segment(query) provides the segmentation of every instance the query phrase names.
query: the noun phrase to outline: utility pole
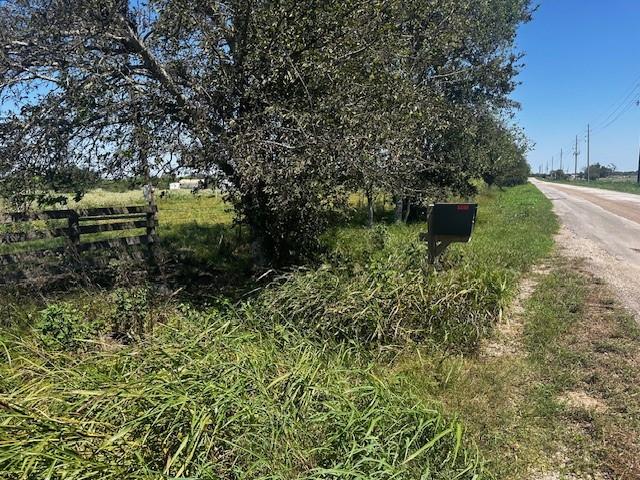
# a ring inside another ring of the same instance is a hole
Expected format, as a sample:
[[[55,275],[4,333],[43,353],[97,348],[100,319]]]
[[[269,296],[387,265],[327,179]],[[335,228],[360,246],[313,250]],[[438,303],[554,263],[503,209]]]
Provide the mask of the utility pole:
[[[640,184],[640,151],[639,149],[638,167],[637,179],[637,183]],[[640,106],[640,101],[639,99],[636,103],[637,106]]]
[[[563,150],[561,147],[560,156],[560,170],[563,170]]]
[[[554,168],[554,158],[552,155],[551,168],[551,173],[553,179],[555,177]]]
[[[589,172],[590,162],[590,124],[588,124],[587,139],[587,172]]]
[[[638,166],[638,170],[637,183],[640,184],[640,149],[639,149]]]
[[[574,156],[575,163],[574,168],[574,173],[576,181],[578,178],[577,173],[577,169],[578,149],[578,136],[576,135],[575,143]]]

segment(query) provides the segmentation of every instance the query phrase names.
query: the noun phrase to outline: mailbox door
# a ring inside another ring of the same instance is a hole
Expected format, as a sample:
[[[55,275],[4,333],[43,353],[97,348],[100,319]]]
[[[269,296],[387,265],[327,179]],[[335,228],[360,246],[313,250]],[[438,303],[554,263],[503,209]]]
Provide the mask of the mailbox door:
[[[469,203],[439,203],[433,205],[432,218],[432,222],[433,234],[437,237],[453,237],[470,238],[474,226],[477,210],[477,204]]]

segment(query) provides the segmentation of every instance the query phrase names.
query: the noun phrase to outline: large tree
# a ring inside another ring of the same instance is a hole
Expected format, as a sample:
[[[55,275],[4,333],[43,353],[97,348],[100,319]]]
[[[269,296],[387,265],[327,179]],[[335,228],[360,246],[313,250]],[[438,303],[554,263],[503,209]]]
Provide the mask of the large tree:
[[[223,185],[239,216],[251,225],[257,255],[284,262],[313,247],[325,217],[351,188],[380,188],[403,192],[421,192],[436,179],[468,178],[472,166],[449,148],[466,133],[466,120],[481,110],[510,108],[509,97],[519,58],[511,52],[516,27],[529,16],[528,0],[433,0],[422,2],[403,0],[189,0],[7,0],[0,2],[0,94],[3,105],[0,122],[0,182],[16,184],[16,177],[31,183],[41,172],[78,166],[113,175],[130,175],[188,166]]]

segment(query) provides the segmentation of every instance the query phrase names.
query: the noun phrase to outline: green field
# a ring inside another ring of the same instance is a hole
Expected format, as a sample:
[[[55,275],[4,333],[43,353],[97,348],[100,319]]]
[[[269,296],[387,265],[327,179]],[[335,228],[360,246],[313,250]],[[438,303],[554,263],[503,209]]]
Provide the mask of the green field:
[[[172,255],[177,254],[205,268],[211,264],[226,268],[239,268],[238,262],[227,264],[233,257],[232,252],[238,245],[239,236],[242,232],[232,227],[232,210],[219,195],[208,189],[195,194],[185,190],[163,192],[157,199],[159,224],[157,232],[165,249]],[[71,201],[62,208],[74,209],[79,208],[145,205],[142,191],[112,192],[98,189],[89,192],[78,202]],[[0,254],[39,248],[54,248],[64,245],[64,238],[40,240],[20,245],[0,244]],[[15,231],[66,226],[57,221],[38,222],[0,226],[5,231]],[[84,236],[82,241],[100,240],[120,236],[124,234],[137,235],[144,233],[144,230],[133,230],[125,232],[109,232]]]
[[[355,225],[334,228],[324,235],[325,252],[316,264],[268,276],[240,300],[220,294],[194,303],[179,293],[161,293],[143,285],[105,290],[84,290],[37,299],[5,297],[0,305],[5,325],[0,334],[0,467],[11,478],[277,478],[379,478],[470,479],[491,478],[492,452],[459,418],[458,411],[431,389],[417,389],[405,358],[421,359],[424,364],[442,365],[442,358],[471,358],[515,294],[520,276],[551,250],[557,225],[549,202],[532,185],[482,193],[476,235],[470,244],[454,246],[444,258],[442,270],[426,266],[426,248],[418,238],[425,225],[379,224],[371,230]],[[246,257],[245,241],[229,226],[230,214],[217,196],[180,196],[160,200],[161,236],[214,266],[223,258]],[[210,247],[223,243],[229,237],[225,253]]]

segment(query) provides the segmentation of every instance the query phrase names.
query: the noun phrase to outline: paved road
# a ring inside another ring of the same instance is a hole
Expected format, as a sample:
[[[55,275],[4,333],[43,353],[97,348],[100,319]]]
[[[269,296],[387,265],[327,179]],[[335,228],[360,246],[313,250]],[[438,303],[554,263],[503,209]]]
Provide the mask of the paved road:
[[[640,195],[624,193],[592,188],[553,184],[532,179],[531,182],[553,201],[555,211],[564,227],[558,239],[559,244],[569,255],[586,258],[589,267],[592,272],[609,283],[621,301],[640,319]]]

